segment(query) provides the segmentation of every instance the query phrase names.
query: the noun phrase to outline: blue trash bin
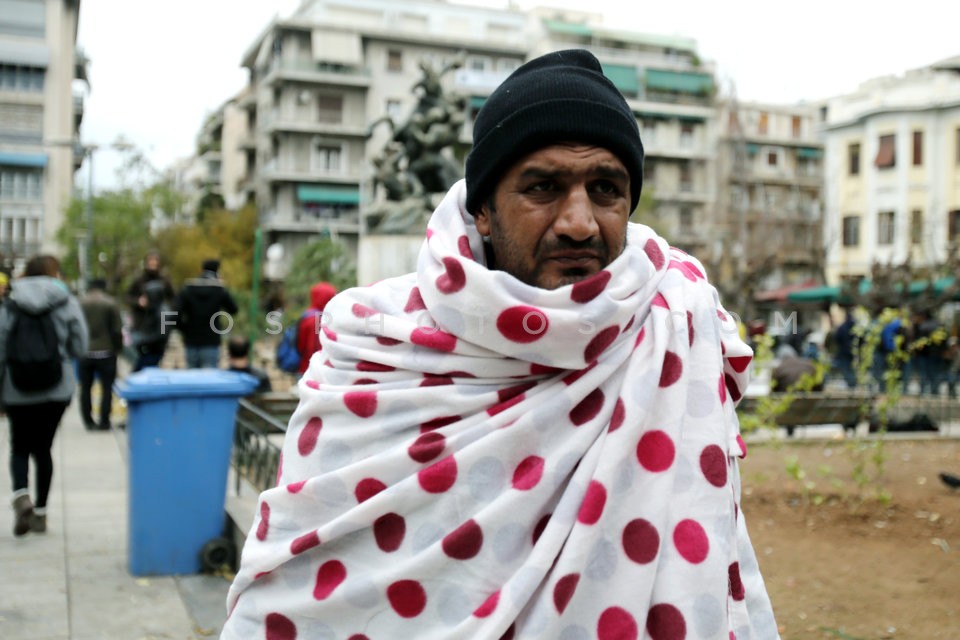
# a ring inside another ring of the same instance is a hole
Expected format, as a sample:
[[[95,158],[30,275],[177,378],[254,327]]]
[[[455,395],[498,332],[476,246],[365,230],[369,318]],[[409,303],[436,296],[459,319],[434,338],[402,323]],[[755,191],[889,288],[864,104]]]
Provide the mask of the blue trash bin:
[[[175,370],[147,368],[116,383],[115,390],[127,403],[128,471],[128,560],[130,573],[136,576],[198,573],[202,569],[201,554],[205,545],[223,535],[225,520],[225,495],[238,399],[252,392],[258,383],[255,377],[247,374],[216,369]]]

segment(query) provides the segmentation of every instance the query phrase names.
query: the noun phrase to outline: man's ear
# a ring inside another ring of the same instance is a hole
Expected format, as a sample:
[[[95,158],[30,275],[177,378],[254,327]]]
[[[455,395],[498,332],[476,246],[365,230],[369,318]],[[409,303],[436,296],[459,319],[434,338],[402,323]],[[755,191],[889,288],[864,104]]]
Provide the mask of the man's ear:
[[[491,229],[490,213],[488,204],[483,204],[475,216],[475,224],[477,229],[481,236],[486,237],[490,235]]]

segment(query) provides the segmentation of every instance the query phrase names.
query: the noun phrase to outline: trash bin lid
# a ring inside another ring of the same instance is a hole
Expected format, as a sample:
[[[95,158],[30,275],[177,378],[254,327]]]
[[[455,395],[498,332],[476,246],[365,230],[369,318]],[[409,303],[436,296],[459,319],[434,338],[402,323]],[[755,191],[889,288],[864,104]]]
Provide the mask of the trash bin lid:
[[[244,396],[253,392],[260,383],[254,376],[244,373],[212,368],[198,369],[165,369],[150,367],[129,375],[115,384],[115,388],[119,396],[126,400],[146,400],[185,397],[212,396]]]

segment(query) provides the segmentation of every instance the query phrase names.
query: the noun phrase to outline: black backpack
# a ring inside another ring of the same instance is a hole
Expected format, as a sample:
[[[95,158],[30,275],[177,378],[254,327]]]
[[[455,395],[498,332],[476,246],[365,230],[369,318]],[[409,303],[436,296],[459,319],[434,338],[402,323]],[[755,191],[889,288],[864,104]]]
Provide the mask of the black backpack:
[[[62,378],[62,361],[56,329],[52,315],[54,306],[35,315],[19,307],[13,299],[7,301],[7,307],[12,319],[6,345],[7,357],[7,369],[14,387],[23,392],[38,392],[47,390],[57,385]]]

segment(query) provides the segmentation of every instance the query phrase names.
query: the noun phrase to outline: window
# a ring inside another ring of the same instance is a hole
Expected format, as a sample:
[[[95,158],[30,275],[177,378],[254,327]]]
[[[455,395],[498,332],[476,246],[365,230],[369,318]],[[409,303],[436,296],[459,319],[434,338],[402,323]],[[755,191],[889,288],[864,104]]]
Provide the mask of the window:
[[[878,146],[878,152],[875,161],[875,166],[879,168],[894,168],[896,163],[895,152],[895,135],[891,134],[885,135],[879,137]]]
[[[792,134],[793,138],[799,138],[801,135],[802,126],[801,125],[801,116],[794,115],[791,122],[792,128]]]
[[[889,245],[893,244],[894,236],[895,212],[891,211],[878,212],[877,241],[878,245]]]
[[[487,72],[492,65],[492,61],[488,58],[484,57],[472,56],[467,60],[467,68],[472,71],[479,72]]]
[[[779,155],[777,151],[768,151],[767,156],[767,166],[774,167],[778,166]]]
[[[681,207],[679,211],[679,225],[681,233],[691,233],[693,230],[693,210],[689,207]]]
[[[688,148],[693,146],[694,125],[691,123],[681,123],[680,140],[680,146],[684,148]]]
[[[16,167],[0,167],[0,199],[27,201],[42,201],[42,169],[31,169]]]
[[[387,99],[385,106],[385,111],[388,116],[396,121],[400,117],[401,105],[400,100],[394,99]]]
[[[657,124],[655,119],[643,119],[643,140],[646,145],[655,144],[656,138],[656,134]]]
[[[689,192],[693,191],[693,179],[691,166],[689,162],[683,162],[680,166],[680,190],[684,192]]]
[[[958,128],[955,133],[955,146],[956,164],[960,165],[960,128]]]
[[[769,118],[767,112],[760,112],[759,116],[758,125],[758,133],[761,135],[766,135],[768,131],[768,122]]]
[[[339,146],[335,146],[320,144],[316,145],[314,159],[314,169],[320,171],[330,173],[339,173],[341,169],[341,150]]]
[[[402,72],[403,68],[402,50],[391,49],[387,51],[387,70],[391,72]]]
[[[916,209],[911,211],[910,228],[910,236],[912,244],[917,245],[922,243],[923,229],[923,214],[922,210]]]
[[[22,66],[11,64],[0,64],[0,90],[42,92],[44,87],[45,69],[37,67]]]
[[[329,96],[321,95],[317,97],[318,112],[317,110],[317,121],[321,123],[342,123],[343,101],[342,96]]]
[[[954,240],[960,233],[960,210],[953,210],[948,213],[948,229],[949,239]]]
[[[728,114],[728,127],[731,132],[735,132],[740,130],[740,124],[738,114],[736,110],[731,110]]]
[[[848,153],[849,175],[859,175],[860,171],[860,143],[853,143],[848,146]]]
[[[845,247],[852,247],[859,246],[860,242],[859,234],[860,228],[860,215],[849,215],[843,217],[842,224],[842,245]]]
[[[643,165],[643,180],[645,185],[652,187],[656,180],[656,163],[649,158],[645,158]]]
[[[744,189],[739,185],[731,185],[729,196],[730,196],[730,208],[738,210],[742,208],[746,208],[747,203],[744,198]]]
[[[497,71],[504,73],[509,73],[513,71],[519,67],[521,63],[514,59],[505,58],[497,59]]]
[[[913,166],[922,166],[923,162],[923,131],[914,131],[912,137],[912,162]]]

